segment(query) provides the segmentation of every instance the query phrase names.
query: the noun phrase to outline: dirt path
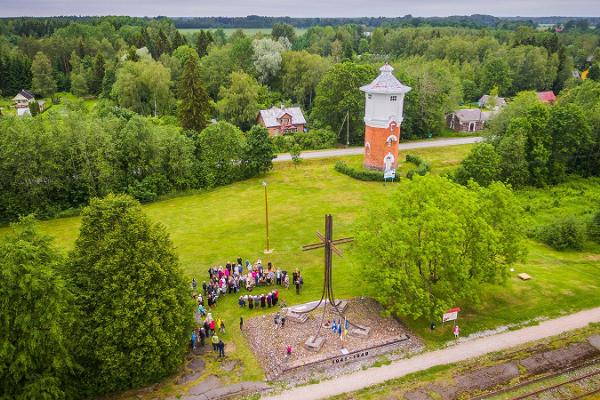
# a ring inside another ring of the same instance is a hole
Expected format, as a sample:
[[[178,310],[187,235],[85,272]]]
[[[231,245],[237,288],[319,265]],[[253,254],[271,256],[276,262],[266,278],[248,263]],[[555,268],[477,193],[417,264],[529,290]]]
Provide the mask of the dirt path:
[[[378,368],[370,368],[312,385],[296,387],[278,395],[262,397],[266,399],[278,400],[297,399],[307,400],[328,398],[332,396],[357,390],[439,365],[449,364],[484,355],[488,353],[506,349],[559,334],[567,331],[584,327],[593,322],[600,322],[600,307],[542,322],[538,325],[481,338],[465,342],[443,349],[425,353],[409,359],[403,359]]]
[[[477,143],[484,139],[481,137],[466,137],[464,138],[448,138],[424,140],[400,143],[399,146],[400,151],[423,148],[441,147]],[[337,157],[351,155],[359,155],[364,153],[364,147],[350,147],[352,148],[322,150],[314,151],[305,151],[301,153],[301,159],[313,159]],[[291,161],[291,157],[289,153],[278,154],[273,162]]]

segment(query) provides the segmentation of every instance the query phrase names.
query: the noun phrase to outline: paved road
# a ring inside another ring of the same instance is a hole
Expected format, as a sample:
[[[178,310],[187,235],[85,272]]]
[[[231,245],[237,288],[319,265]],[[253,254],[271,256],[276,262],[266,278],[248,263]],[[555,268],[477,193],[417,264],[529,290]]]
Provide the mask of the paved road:
[[[593,322],[600,322],[600,307],[542,322],[538,325],[463,342],[453,346],[439,350],[428,352],[406,359],[399,360],[378,368],[371,368],[359,371],[316,384],[293,388],[279,395],[262,397],[266,399],[279,400],[295,399],[310,400],[323,399],[336,395],[357,390],[439,365],[443,365],[458,362],[520,345],[529,342],[538,340],[567,331],[584,327]]]
[[[441,147],[457,145],[477,143],[482,141],[483,137],[468,137],[464,138],[452,138],[434,139],[421,141],[407,142],[399,144],[399,150],[405,150],[435,147]],[[362,147],[353,147],[349,148],[313,151],[306,151],[301,153],[301,158],[308,159],[329,158],[342,156],[363,154],[364,148]],[[291,157],[289,153],[284,153],[279,155],[272,161],[276,162],[287,161],[291,161]]]

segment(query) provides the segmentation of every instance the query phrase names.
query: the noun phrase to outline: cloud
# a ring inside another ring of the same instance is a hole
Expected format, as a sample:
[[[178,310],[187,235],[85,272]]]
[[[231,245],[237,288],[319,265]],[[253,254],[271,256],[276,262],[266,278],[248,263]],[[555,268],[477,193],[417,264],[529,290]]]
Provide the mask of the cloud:
[[[238,16],[255,15],[309,17],[318,17],[401,16],[408,14],[415,16],[437,16],[483,14],[499,16],[547,16],[551,15],[570,16],[600,16],[600,1],[594,0],[507,0],[370,0],[173,0],[121,0],[117,1],[61,0],[28,0],[24,1],[0,0],[0,16],[95,15],[168,16]]]

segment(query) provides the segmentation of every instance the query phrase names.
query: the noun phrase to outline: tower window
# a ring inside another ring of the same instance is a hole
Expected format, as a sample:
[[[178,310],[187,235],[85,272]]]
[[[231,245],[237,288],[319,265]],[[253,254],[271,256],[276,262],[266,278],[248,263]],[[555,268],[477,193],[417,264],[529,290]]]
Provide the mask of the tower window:
[[[368,99],[372,99],[372,94],[368,94]]]
[[[390,101],[393,102],[397,101],[397,96],[390,96]]]

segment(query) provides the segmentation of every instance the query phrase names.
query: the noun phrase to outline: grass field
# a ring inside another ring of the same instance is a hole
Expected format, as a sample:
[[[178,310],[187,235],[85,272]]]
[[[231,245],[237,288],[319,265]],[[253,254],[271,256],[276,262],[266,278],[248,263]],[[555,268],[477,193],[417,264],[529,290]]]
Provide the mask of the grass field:
[[[244,32],[244,34],[251,37],[259,33],[269,36],[272,30],[271,28],[224,28],[223,30],[228,37],[234,32],[240,29]],[[180,28],[179,31],[183,34],[192,34],[204,30],[214,31],[218,29],[183,28]],[[296,28],[295,31],[297,36],[301,35],[306,32],[307,28]]]
[[[150,218],[165,225],[178,252],[182,268],[188,278],[196,277],[200,283],[207,277],[207,268],[212,265],[221,265],[240,256],[254,262],[258,257],[288,271],[299,268],[304,276],[304,292],[299,296],[282,290],[281,297],[289,304],[305,302],[317,299],[322,287],[322,251],[302,252],[301,245],[316,242],[315,231],[323,231],[323,217],[327,212],[334,215],[334,237],[353,235],[353,223],[374,198],[386,196],[410,183],[405,177],[399,185],[358,181],[333,171],[334,159],[304,161],[297,169],[290,163],[276,163],[273,171],[265,177],[244,181],[206,192],[170,199],[143,206]],[[541,316],[551,317],[567,312],[600,305],[600,246],[587,243],[583,252],[556,252],[534,241],[527,241],[529,255],[526,262],[518,266],[505,287],[488,287],[480,304],[456,304],[463,308],[459,321],[464,335],[502,325],[523,323]],[[587,219],[591,208],[600,205],[600,180],[579,179],[548,190],[532,189],[516,193],[524,208],[528,204],[529,226],[547,222],[557,215],[574,214]],[[259,315],[260,311],[239,310],[234,295],[221,299],[213,315],[222,317],[229,329],[224,337],[230,356],[242,360],[244,368],[234,379],[260,379],[263,374],[238,331],[239,316],[249,317]],[[377,266],[377,259],[370,265],[361,265],[354,259],[351,245],[344,245],[345,255],[334,259],[334,283],[336,296],[340,298],[372,294],[372,289],[361,284],[363,275]],[[409,150],[432,163],[433,173],[448,171],[455,167],[470,149],[471,145]],[[78,233],[79,217],[48,220],[41,223],[42,229],[56,238],[56,245],[67,251],[71,248]],[[449,326],[429,332],[427,320],[405,320],[406,324],[430,346],[440,345],[450,338]],[[263,180],[268,181],[271,248],[275,250],[271,256],[264,256],[265,241]],[[524,283],[515,277],[517,272],[528,272],[533,279]],[[349,164],[360,165],[362,156],[343,157]],[[402,178],[408,168],[404,164],[400,169]],[[401,152],[399,160],[403,160],[407,152]],[[1,227],[0,236],[7,229]]]

